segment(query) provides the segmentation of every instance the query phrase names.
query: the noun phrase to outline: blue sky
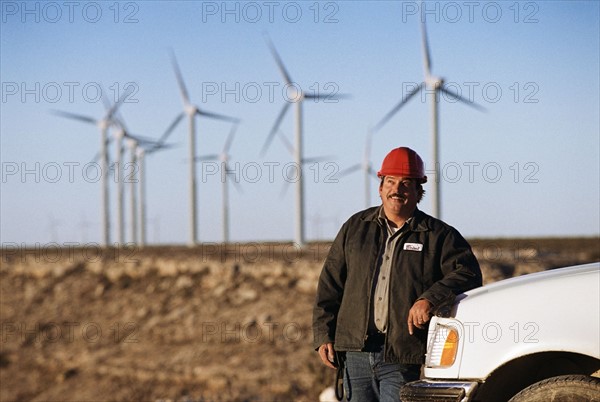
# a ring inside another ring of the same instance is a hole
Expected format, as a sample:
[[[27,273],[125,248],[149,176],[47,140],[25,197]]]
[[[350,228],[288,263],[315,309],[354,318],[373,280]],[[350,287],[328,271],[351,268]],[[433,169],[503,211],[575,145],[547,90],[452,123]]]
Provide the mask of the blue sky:
[[[242,120],[230,151],[242,192],[230,189],[231,241],[292,240],[294,231],[293,185],[285,191],[285,166],[293,160],[281,141],[274,141],[264,157],[259,153],[284,102],[282,78],[262,36],[267,31],[293,79],[305,92],[334,90],[352,96],[337,102],[304,102],[305,157],[325,156],[321,162],[305,165],[307,239],[331,239],[346,218],[364,207],[364,184],[359,172],[341,178],[333,174],[362,160],[366,133],[424,76],[420,32],[421,11],[425,11],[434,74],[444,77],[449,86],[487,109],[485,113],[443,97],[440,103],[440,133],[442,177],[442,218],[468,237],[588,236],[600,234],[600,101],[600,3],[595,1],[447,2],[352,1],[348,2],[213,2],[199,1],[71,2],[2,2],[1,41],[1,239],[3,243],[100,242],[100,185],[82,170],[100,149],[98,128],[51,114],[54,109],[100,118],[104,109],[96,91],[101,87],[111,100],[128,88],[136,90],[119,108],[131,132],[157,139],[183,107],[169,58],[170,48],[175,52],[192,101],[207,111],[238,117]],[[147,157],[149,242],[184,243],[188,240],[188,129],[183,120],[168,140],[176,147]],[[431,156],[429,98],[416,96],[374,136],[371,159],[376,169],[389,149],[406,145],[419,152],[427,164]],[[221,181],[208,164],[198,164],[199,240],[213,242],[221,240]],[[219,153],[232,125],[199,117],[197,121],[197,155]],[[280,128],[292,141],[294,116],[291,109]],[[376,180],[372,180],[371,205],[378,204]],[[114,220],[116,186],[111,184],[111,205]],[[419,207],[428,213],[432,206],[427,195]]]

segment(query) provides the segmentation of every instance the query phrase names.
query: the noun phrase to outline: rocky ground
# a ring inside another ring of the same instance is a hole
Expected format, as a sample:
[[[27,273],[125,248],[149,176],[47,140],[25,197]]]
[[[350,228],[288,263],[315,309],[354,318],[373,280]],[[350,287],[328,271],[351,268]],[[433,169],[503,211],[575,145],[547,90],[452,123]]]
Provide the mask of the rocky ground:
[[[332,382],[333,372],[320,364],[311,346],[311,312],[317,280],[329,243],[311,244],[303,253],[291,244],[248,243],[227,246],[209,245],[195,248],[177,247],[155,247],[140,249],[59,249],[51,247],[32,249],[6,248],[2,250],[0,276],[0,401],[316,401],[320,392]],[[600,259],[598,238],[584,239],[471,240],[482,266],[486,283],[512,276]]]

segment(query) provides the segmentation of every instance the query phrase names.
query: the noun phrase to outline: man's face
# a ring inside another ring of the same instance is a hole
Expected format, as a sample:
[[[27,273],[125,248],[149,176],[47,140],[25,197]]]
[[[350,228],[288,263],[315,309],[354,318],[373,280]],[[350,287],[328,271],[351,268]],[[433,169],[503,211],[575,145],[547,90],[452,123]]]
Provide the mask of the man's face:
[[[415,179],[406,178],[394,176],[385,176],[382,183],[379,188],[379,192],[386,214],[407,216],[413,213],[418,201],[417,183]]]

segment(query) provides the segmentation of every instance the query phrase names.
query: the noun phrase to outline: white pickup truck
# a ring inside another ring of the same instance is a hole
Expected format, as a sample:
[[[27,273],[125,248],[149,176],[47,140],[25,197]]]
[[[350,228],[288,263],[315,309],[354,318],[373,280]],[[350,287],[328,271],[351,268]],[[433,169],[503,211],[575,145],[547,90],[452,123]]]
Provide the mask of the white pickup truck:
[[[406,384],[401,391],[402,402],[433,401],[529,402],[572,401],[600,401],[600,314],[600,262],[578,266],[551,270],[504,280],[469,291],[458,297],[454,306],[432,318],[429,327],[428,346],[423,379]]]

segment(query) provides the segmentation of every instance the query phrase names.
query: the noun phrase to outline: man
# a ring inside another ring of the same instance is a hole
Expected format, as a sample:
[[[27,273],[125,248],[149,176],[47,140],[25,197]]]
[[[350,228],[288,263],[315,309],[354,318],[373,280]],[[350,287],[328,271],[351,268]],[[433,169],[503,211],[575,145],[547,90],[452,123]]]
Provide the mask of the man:
[[[424,194],[423,185],[427,180],[422,159],[411,148],[401,147],[393,150],[385,157],[378,175],[381,181],[378,189],[383,205],[359,212],[346,221],[336,237],[324,264],[319,281],[313,316],[314,346],[324,364],[334,369],[338,364],[338,355],[345,361],[344,390],[349,401],[399,401],[399,390],[404,383],[418,379],[426,350],[427,324],[431,316],[436,310],[453,302],[456,295],[483,284],[480,267],[469,245],[456,229],[420,211],[417,206]]]

